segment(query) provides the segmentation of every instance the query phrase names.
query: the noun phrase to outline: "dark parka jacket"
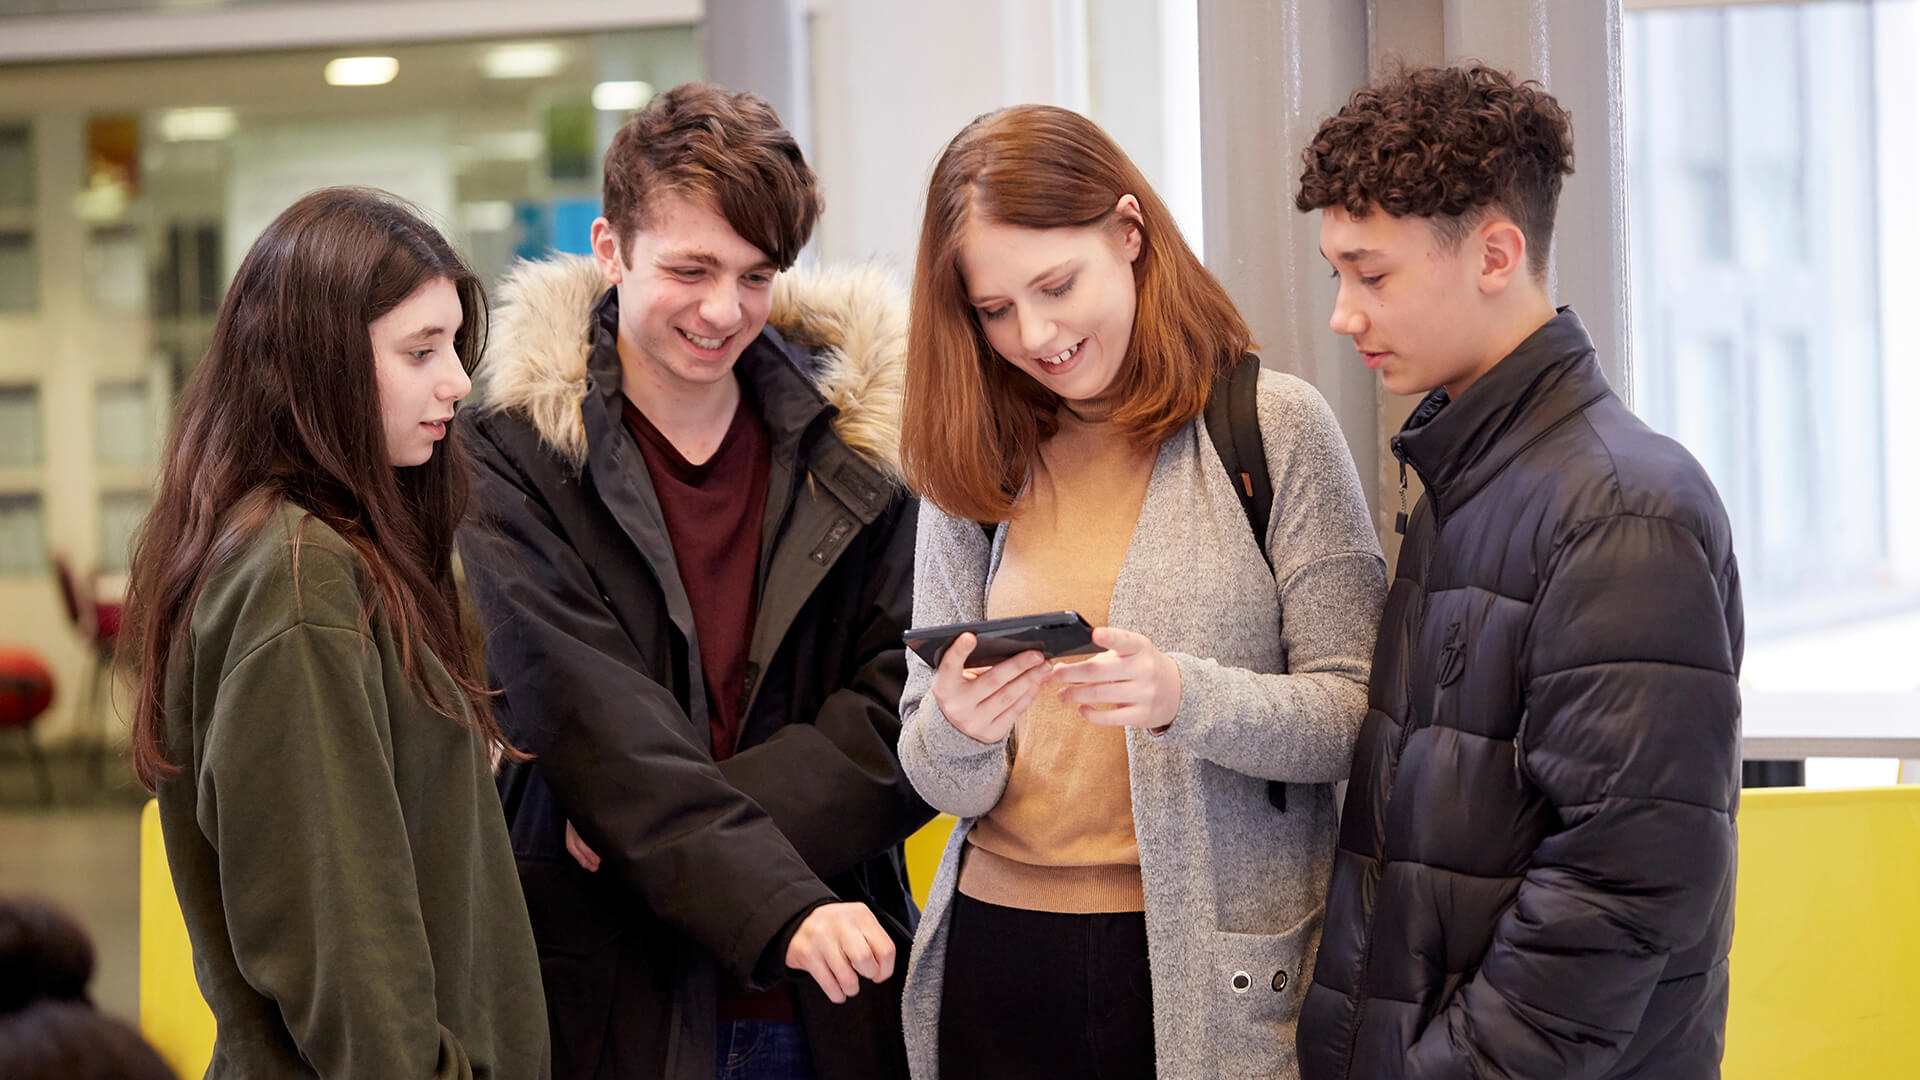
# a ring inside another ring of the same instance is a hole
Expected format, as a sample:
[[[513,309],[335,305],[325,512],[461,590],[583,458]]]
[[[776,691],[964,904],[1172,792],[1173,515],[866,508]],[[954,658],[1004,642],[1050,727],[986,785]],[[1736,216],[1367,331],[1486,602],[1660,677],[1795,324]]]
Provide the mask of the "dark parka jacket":
[[[1578,317],[1565,309],[1451,405],[1439,391],[1418,408],[1392,446],[1428,487],[1407,529],[1373,662],[1370,708],[1355,754],[1320,952],[1300,1026],[1300,1055],[1307,1080],[1717,1077],[1725,1019],[1734,889],[1742,609],[1726,514],[1706,475],[1682,447],[1645,427],[1609,389]]]
[[[474,518],[460,544],[504,731],[535,760],[502,768],[500,787],[546,984],[557,1077],[712,1077],[717,986],[728,976],[760,983],[783,976],[785,930],[810,907],[836,899],[868,902],[896,940],[903,965],[915,919],[900,843],[932,815],[905,780],[895,753],[905,669],[901,638],[911,607],[915,507],[896,479],[904,310],[880,274],[781,274],[768,330],[747,348],[736,370],[767,426],[772,462],[739,752],[715,765],[694,623],[649,473],[623,419],[615,299],[590,260],[569,258],[522,266],[507,282],[465,432],[475,460]],[[904,1075],[897,977],[834,1007],[807,976],[792,980],[817,1065],[824,1077]],[[582,870],[563,849],[568,819],[603,859],[597,874]]]

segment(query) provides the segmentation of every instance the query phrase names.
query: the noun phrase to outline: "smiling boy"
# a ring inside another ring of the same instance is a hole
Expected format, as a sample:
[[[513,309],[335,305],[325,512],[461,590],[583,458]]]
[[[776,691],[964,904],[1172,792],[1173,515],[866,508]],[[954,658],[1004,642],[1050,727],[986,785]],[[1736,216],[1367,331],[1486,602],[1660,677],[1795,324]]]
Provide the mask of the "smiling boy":
[[[623,125],[605,157],[603,216],[592,225],[593,260],[566,256],[520,266],[502,288],[503,308],[470,414],[479,517],[461,533],[468,578],[484,624],[501,728],[535,759],[507,765],[499,781],[546,982],[556,1079],[904,1076],[897,970],[915,919],[900,843],[932,815],[902,774],[896,754],[915,538],[915,504],[898,480],[896,449],[905,306],[878,273],[791,271],[821,211],[815,176],[770,106],[755,95],[690,83],[662,93]]]

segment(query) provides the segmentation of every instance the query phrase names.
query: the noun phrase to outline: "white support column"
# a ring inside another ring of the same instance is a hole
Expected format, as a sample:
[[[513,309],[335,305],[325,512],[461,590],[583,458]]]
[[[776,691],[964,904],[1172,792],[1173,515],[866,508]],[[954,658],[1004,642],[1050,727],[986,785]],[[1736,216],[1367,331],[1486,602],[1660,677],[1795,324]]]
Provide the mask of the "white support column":
[[[44,452],[42,508],[50,554],[65,554],[76,573],[87,574],[101,563],[97,464],[94,451],[96,355],[86,343],[96,315],[83,288],[88,237],[85,225],[70,210],[72,193],[84,187],[87,165],[84,115],[49,112],[34,118],[33,135],[38,187],[36,237],[41,297],[38,340],[47,348],[40,385]],[[80,736],[95,738],[102,729],[101,715],[82,715],[93,652],[66,620],[55,591],[44,580],[34,582],[28,598],[9,581],[6,593],[19,600],[20,626],[35,627],[36,644],[56,670],[56,701],[41,720],[35,737],[46,747]]]
[[[803,0],[707,0],[701,33],[708,80],[735,90],[751,91],[767,100],[811,160],[812,144],[811,70]]]
[[[1631,401],[1630,312],[1626,165],[1621,67],[1621,0],[1443,0],[1445,55],[1451,61],[1478,60],[1540,82],[1571,112],[1575,136],[1575,174],[1567,180],[1559,204],[1548,282],[1556,303],[1573,305],[1589,330],[1610,383],[1623,400]]]
[[[1198,90],[1199,79],[1195,0],[1086,0],[1088,97],[1086,113],[1102,126],[1137,164],[1169,208],[1187,243],[1204,258]]]
[[[813,0],[811,56],[815,71],[814,166],[821,178],[828,210],[816,235],[821,257],[830,260],[879,258],[904,274],[911,270],[927,180],[939,151],[965,124],[981,113],[1027,101],[1087,108],[1086,7],[1078,0],[1003,0],[966,5],[896,3],[892,0]]]
[[[1355,359],[1351,347],[1328,329],[1333,297],[1318,250],[1318,218],[1293,209],[1302,150],[1323,118],[1335,111],[1367,77],[1367,10],[1349,0],[1270,0],[1258,3],[1199,0],[1200,97],[1206,258],[1251,324],[1265,364],[1311,381],[1328,400],[1346,435],[1362,477],[1377,475],[1381,449],[1373,376]],[[1378,491],[1367,492],[1379,523]]]

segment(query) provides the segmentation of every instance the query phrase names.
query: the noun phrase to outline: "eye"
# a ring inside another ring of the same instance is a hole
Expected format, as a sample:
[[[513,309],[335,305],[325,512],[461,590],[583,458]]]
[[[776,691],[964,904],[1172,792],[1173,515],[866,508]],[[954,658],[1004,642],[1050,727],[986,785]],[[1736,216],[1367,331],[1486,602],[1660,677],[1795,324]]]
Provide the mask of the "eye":
[[[985,308],[977,308],[976,310],[980,318],[985,321],[994,321],[1005,315],[1010,309],[1010,305],[1003,305],[996,308],[989,309]]]
[[[1044,293],[1055,298],[1061,298],[1068,294],[1074,288],[1076,277],[1070,277],[1057,286],[1043,289]]]
[[[696,280],[702,276],[704,272],[702,268],[696,267],[679,267],[672,269],[671,274],[684,281]]]
[[[409,355],[417,362],[424,362],[432,357],[436,351],[433,347],[427,347],[409,351]]]
[[[1370,288],[1377,287],[1386,275],[1385,274],[1370,276],[1361,276],[1359,279],[1363,285]]]
[[[757,289],[770,287],[773,282],[773,275],[769,273],[754,273],[748,275],[743,279],[748,287]]]

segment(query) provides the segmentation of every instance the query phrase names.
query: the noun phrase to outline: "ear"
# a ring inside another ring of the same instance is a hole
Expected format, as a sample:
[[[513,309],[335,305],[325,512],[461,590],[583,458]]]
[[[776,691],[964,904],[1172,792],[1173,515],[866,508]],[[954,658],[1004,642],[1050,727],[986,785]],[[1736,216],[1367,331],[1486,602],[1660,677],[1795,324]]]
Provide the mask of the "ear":
[[[1136,262],[1143,247],[1144,229],[1144,217],[1137,198],[1132,194],[1124,194],[1117,200],[1114,211],[1124,221],[1128,223],[1122,232],[1122,246],[1128,262]]]
[[[595,259],[608,285],[620,285],[627,268],[620,247],[619,238],[616,231],[607,218],[598,216],[592,224],[590,235],[591,248]]]
[[[1478,229],[1476,237],[1480,255],[1479,288],[1484,295],[1493,296],[1503,294],[1516,280],[1524,282],[1531,280],[1527,242],[1524,232],[1508,218],[1496,215]]]

